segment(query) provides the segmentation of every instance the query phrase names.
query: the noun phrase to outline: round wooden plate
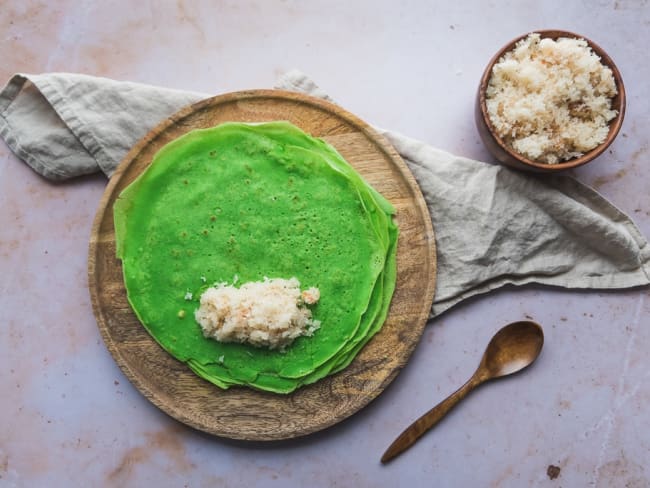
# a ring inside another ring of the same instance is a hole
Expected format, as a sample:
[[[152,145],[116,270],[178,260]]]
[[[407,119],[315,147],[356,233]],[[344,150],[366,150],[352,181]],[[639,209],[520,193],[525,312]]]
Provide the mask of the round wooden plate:
[[[274,90],[256,90],[232,93],[207,99],[188,107],[161,123],[136,144],[121,163],[106,189],[94,222],[89,249],[89,286],[95,316],[107,347],[126,376],[145,397],[166,413],[185,424],[214,435],[241,440],[276,440],[298,437],[329,427],[357,412],[383,391],[406,363],[423,332],[434,295],[436,262],[434,234],[427,207],[415,179],[399,156],[386,140],[358,118],[331,103],[297,93]],[[165,352],[150,336],[133,313],[127,300],[120,261],[116,257],[113,217],[113,203],[121,191],[149,165],[154,155],[162,146],[193,129],[211,127],[226,121],[260,122],[286,119],[313,136],[325,139],[396,207],[399,228],[397,285],[388,317],[382,329],[363,349],[347,369],[288,395],[271,394],[240,387],[222,390],[192,373],[189,368]]]

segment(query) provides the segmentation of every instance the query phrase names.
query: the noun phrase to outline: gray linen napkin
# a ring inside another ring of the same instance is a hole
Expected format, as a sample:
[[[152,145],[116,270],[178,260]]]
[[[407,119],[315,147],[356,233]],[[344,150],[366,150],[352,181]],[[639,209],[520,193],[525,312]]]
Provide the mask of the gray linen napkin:
[[[405,136],[386,130],[378,129],[394,146],[406,162],[420,185],[432,217],[438,252],[438,271],[436,291],[431,316],[437,315],[464,299],[509,284],[537,283],[572,288],[591,288],[608,289],[633,287],[650,284],[650,246],[630,219],[595,191],[568,176],[531,175],[512,171],[506,168],[452,155]],[[55,73],[40,75],[15,75],[0,94],[0,134],[15,154],[47,179],[60,180],[100,171],[110,177],[120,161],[133,144],[159,122],[184,106],[209,95],[178,91],[75,74]],[[302,73],[294,70],[281,77],[275,87],[302,92],[328,99],[327,95]]]

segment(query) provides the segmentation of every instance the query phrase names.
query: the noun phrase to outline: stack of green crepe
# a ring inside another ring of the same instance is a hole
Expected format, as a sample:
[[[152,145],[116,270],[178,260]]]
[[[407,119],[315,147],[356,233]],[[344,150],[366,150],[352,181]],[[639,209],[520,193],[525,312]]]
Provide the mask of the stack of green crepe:
[[[121,259],[128,299],[141,322],[157,342],[175,358],[185,362],[198,375],[224,389],[236,384],[284,394],[345,368],[384,322],[395,286],[397,229],[392,220],[393,206],[363,180],[335,149],[284,121],[256,125],[226,123],[213,128],[193,131],[162,147],[147,170],[122,192],[114,207],[117,253]],[[302,288],[318,287],[321,297],[311,314],[322,324],[312,337],[300,337],[283,352],[206,339],[194,317],[202,291],[216,283],[241,283],[265,278],[298,278]]]

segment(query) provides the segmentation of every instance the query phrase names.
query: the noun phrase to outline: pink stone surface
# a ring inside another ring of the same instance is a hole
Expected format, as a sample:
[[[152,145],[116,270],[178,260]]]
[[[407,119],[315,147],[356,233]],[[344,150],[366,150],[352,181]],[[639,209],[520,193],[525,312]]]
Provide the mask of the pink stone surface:
[[[155,409],[124,377],[102,343],[91,308],[86,279],[87,245],[94,213],[107,180],[99,175],[54,185],[41,178],[0,144],[0,486],[189,486],[193,487],[382,486],[650,486],[650,327],[650,289],[613,292],[580,292],[539,287],[509,288],[464,303],[430,323],[408,366],[384,394],[351,419],[321,433],[293,441],[267,444],[236,443],[195,432]],[[473,125],[474,93],[484,66],[501,45],[520,34],[539,28],[559,28],[585,34],[609,52],[624,76],[629,108],[621,134],[605,155],[573,175],[596,188],[635,220],[644,235],[650,236],[649,99],[650,5],[642,0],[481,2],[297,1],[114,2],[5,0],[0,8],[0,84],[17,72],[71,71],[217,94],[241,89],[271,87],[279,74],[296,67],[309,74],[340,104],[373,124],[391,128],[463,156],[490,160]],[[520,375],[480,388],[410,451],[386,467],[378,463],[384,448],[415,418],[461,385],[472,373],[489,338],[504,323],[529,317],[545,326],[546,346],[537,364]],[[550,465],[561,469],[552,480]]]

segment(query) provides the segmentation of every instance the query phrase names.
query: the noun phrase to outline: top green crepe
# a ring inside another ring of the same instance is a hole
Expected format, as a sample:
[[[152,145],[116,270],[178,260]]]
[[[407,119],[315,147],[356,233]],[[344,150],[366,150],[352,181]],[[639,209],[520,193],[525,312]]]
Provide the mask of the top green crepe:
[[[163,348],[202,377],[222,388],[239,385],[286,394],[302,385],[312,383],[347,366],[385,320],[396,280],[396,255],[397,229],[392,219],[394,210],[390,203],[364,181],[333,147],[319,139],[313,138],[286,121],[258,124],[226,123],[213,128],[192,131],[164,146],[155,156],[150,166],[121,193],[114,206],[117,254],[122,261],[125,284],[130,304],[143,325]],[[322,298],[312,309],[313,318],[322,324],[312,337],[300,337],[282,353],[244,344],[222,343],[204,337],[194,315],[201,293],[214,283],[241,283],[265,278],[298,278],[302,288],[318,287]]]

